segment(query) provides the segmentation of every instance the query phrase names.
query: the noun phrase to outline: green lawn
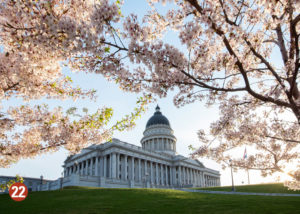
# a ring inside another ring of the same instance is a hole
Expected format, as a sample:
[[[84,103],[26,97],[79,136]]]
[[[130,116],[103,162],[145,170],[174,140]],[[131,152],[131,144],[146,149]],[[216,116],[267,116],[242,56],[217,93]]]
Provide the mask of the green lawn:
[[[109,213],[115,214],[122,213],[134,214],[137,213],[147,213],[151,214],[162,213],[169,213],[174,214],[179,213],[183,214],[190,213],[208,213],[206,214],[217,213],[224,214],[241,213],[245,214],[250,213],[256,214],[261,213],[265,213],[269,214],[274,213],[300,213],[300,197],[283,197],[261,196],[222,195],[183,192],[175,190],[149,189],[109,189],[76,188],[72,189],[66,189],[61,191],[33,192],[22,202],[16,202],[10,199],[9,195],[0,195],[0,214],[25,214],[29,213],[36,214],[56,213],[73,214],[85,213],[83,214]]]
[[[276,183],[274,184],[262,184],[250,185],[236,186],[235,188],[237,192],[248,192],[267,193],[283,193],[296,194],[300,194],[300,191],[296,191],[290,190],[281,183]],[[227,186],[223,187],[216,187],[198,188],[193,188],[196,189],[206,190],[219,191],[231,191],[232,187],[230,186]]]

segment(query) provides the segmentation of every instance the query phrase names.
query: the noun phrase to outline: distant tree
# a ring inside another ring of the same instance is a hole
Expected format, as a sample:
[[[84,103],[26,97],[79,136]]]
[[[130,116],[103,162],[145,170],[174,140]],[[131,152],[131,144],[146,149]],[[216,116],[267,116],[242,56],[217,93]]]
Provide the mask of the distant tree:
[[[133,92],[147,91],[162,97],[166,96],[170,90],[176,89],[178,93],[174,98],[175,106],[180,106],[197,101],[206,101],[207,105],[219,104],[220,110],[220,119],[211,124],[210,134],[200,130],[198,134],[203,144],[193,153],[194,157],[209,157],[226,166],[229,162],[231,152],[246,145],[256,148],[256,154],[249,154],[247,159],[233,159],[232,164],[236,167],[260,170],[265,175],[283,171],[287,163],[292,162],[299,164],[300,135],[299,131],[300,117],[300,98],[298,86],[299,78],[299,61],[300,3],[296,0],[177,0],[171,1],[167,13],[159,13],[156,7],[159,2],[165,4],[165,0],[148,0],[152,9],[141,20],[134,14],[124,18],[119,8],[121,1],[50,1],[13,1],[5,0],[1,7],[1,43],[5,48],[1,58],[5,66],[1,71],[6,82],[2,89],[5,96],[21,96],[25,98],[41,97],[47,94],[60,97],[60,89],[70,82],[61,73],[59,63],[63,62],[74,70],[98,73],[119,84],[122,89]],[[163,36],[170,31],[175,31],[185,50],[177,48],[173,45],[163,42]],[[295,179],[288,184],[290,188],[300,189],[300,166],[295,166],[290,174]],[[63,90],[63,96],[90,95],[90,92],[77,91],[71,87]],[[42,79],[35,83],[37,77]],[[33,78],[25,78],[31,74]],[[53,77],[57,83],[53,85]]]

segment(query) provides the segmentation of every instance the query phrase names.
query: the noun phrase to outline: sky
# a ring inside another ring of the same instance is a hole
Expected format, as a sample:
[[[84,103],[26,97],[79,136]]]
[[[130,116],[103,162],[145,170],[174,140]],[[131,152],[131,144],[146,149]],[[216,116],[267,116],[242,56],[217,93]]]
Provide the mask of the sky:
[[[169,120],[172,128],[177,139],[177,153],[187,157],[191,152],[188,147],[191,145],[196,148],[200,145],[196,132],[200,129],[208,130],[211,123],[218,119],[218,106],[207,108],[204,102],[196,102],[180,108],[175,107],[173,103],[173,97],[175,93],[170,92],[166,98],[160,99],[156,102],[149,105],[148,110],[141,118],[136,121],[136,127],[129,131],[115,133],[114,137],[126,142],[139,146],[147,121],[153,115],[157,103],[160,107],[162,112]],[[79,100],[75,102],[71,100],[62,101],[52,100],[42,100],[30,102],[32,104],[37,104],[43,102],[47,102],[51,108],[59,105],[66,109],[75,106],[80,109],[84,107],[88,108],[89,112],[93,112],[98,108],[105,106],[114,108],[114,119],[117,120],[123,116],[133,111],[137,98],[141,95],[130,93],[126,93],[120,90],[117,85],[104,79],[102,76],[94,74],[76,73],[72,73],[67,69],[63,70],[67,75],[71,76],[75,85],[77,84],[84,89],[96,89],[98,98],[96,102],[88,100]],[[22,160],[6,169],[0,168],[0,175],[14,176],[18,174],[25,177],[34,177],[38,178],[42,175],[45,179],[56,179],[61,176],[63,170],[62,165],[68,154],[68,151],[61,149],[60,151],[50,154],[39,156],[33,159],[28,159]],[[144,0],[126,0],[122,8],[122,13],[126,16],[131,13],[136,13],[142,16],[149,8]],[[199,158],[203,162],[205,166],[216,170],[220,170],[221,176],[221,185],[231,185],[231,180],[230,169],[222,170],[220,165],[211,160]],[[258,172],[250,171],[250,184],[261,183],[274,182],[277,175],[272,177],[262,178]],[[247,173],[242,170],[233,173],[235,184],[247,184]],[[178,39],[173,33],[168,33],[165,39],[170,43],[176,46],[180,46]],[[22,100],[16,99],[8,102],[4,102],[4,105],[19,105]],[[244,147],[235,155],[243,157],[244,152]],[[168,5],[160,10],[168,9]]]

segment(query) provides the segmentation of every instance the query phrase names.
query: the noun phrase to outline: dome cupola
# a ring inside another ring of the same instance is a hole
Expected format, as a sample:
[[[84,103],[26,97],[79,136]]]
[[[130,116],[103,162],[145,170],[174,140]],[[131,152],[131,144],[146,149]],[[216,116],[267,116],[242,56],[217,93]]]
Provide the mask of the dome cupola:
[[[164,152],[172,154],[175,154],[176,150],[176,138],[173,134],[173,130],[171,128],[169,120],[161,113],[160,108],[157,104],[154,114],[148,121],[146,125],[146,128],[144,132],[144,136],[141,141],[142,147],[147,150],[150,150]]]
[[[146,125],[146,129],[147,128],[152,125],[162,124],[170,126],[169,120],[163,115],[162,114],[160,111],[160,109],[158,105],[157,104],[156,110],[154,114],[148,121]]]

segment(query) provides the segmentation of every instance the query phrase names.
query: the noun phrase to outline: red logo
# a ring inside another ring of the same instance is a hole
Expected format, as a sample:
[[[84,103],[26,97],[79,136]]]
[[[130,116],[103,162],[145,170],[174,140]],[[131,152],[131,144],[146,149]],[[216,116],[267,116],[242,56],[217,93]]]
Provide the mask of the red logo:
[[[21,183],[14,183],[9,189],[9,194],[12,199],[16,201],[22,201],[26,198],[28,194],[28,190],[25,184]]]

